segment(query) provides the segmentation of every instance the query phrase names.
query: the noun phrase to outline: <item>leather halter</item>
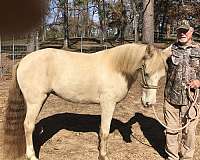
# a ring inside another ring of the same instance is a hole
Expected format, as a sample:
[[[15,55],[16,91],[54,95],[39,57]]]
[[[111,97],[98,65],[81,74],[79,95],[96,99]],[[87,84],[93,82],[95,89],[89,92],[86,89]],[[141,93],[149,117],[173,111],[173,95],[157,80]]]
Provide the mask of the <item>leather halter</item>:
[[[156,89],[159,87],[157,86],[148,84],[146,78],[145,77],[147,74],[145,71],[146,66],[145,66],[144,62],[141,67],[138,69],[141,69],[142,78],[142,82],[140,82],[140,83],[142,87],[142,88],[149,89]]]

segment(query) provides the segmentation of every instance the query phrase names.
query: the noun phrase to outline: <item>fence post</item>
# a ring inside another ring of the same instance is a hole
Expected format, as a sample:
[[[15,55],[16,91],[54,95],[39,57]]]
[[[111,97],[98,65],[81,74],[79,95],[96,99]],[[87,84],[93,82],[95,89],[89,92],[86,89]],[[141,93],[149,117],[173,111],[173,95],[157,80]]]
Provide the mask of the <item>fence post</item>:
[[[83,46],[83,34],[81,32],[81,52],[82,54]]]
[[[2,72],[3,67],[2,66],[2,56],[1,43],[1,34],[0,37],[0,75],[2,80],[3,74],[3,70]]]
[[[13,62],[13,66],[15,62],[15,47],[14,40],[15,40],[13,35],[12,44],[12,56],[13,60],[12,58]]]
[[[39,34],[37,30],[35,37],[35,50],[39,50]]]

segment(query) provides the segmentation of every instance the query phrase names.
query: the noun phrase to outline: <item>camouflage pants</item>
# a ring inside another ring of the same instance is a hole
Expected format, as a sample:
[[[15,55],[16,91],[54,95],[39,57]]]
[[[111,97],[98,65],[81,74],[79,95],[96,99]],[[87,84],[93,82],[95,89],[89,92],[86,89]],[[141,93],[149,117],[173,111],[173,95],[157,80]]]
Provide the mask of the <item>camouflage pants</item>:
[[[166,129],[166,152],[168,155],[168,160],[192,160],[193,158],[194,153],[195,149],[195,135],[196,127],[198,122],[198,118],[194,120],[193,120],[187,128],[181,131],[173,131],[169,129]],[[180,106],[172,105],[166,101],[165,100],[164,111],[164,115],[165,121],[167,126],[171,128],[179,128],[183,126],[186,122],[187,120],[184,116],[189,108],[186,106]]]

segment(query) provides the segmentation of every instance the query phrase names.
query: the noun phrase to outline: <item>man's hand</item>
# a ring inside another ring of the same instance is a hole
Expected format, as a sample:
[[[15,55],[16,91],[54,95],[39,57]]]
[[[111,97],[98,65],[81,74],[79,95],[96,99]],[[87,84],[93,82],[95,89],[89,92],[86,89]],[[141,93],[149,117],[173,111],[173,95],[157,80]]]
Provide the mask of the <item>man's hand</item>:
[[[199,88],[200,86],[200,80],[194,79],[196,80],[191,80],[189,84],[190,87],[193,88]]]

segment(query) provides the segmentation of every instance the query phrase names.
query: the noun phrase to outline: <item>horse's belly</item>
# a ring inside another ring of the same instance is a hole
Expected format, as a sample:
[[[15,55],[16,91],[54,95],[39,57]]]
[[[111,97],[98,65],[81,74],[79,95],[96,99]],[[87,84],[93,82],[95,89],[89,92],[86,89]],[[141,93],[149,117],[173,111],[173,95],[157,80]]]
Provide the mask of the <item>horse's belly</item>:
[[[68,101],[74,102],[77,103],[99,103],[99,96],[98,92],[93,90],[92,92],[91,89],[83,90],[81,90],[77,88],[78,89],[66,89],[58,90],[54,90],[55,94],[64,99]]]

